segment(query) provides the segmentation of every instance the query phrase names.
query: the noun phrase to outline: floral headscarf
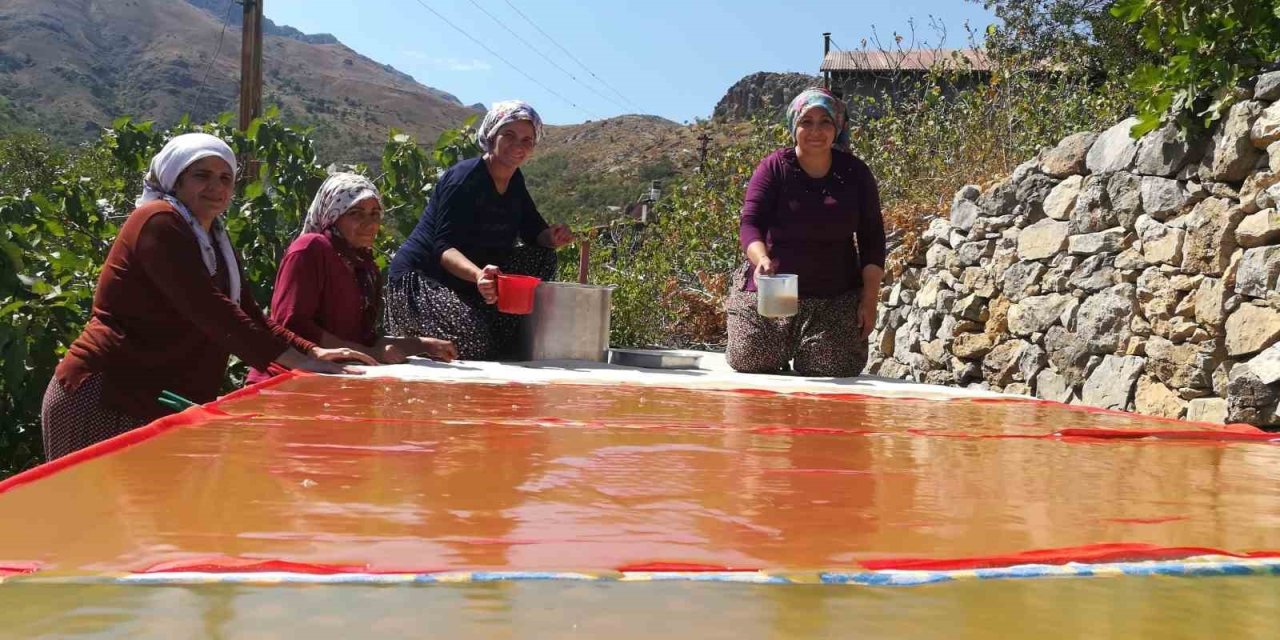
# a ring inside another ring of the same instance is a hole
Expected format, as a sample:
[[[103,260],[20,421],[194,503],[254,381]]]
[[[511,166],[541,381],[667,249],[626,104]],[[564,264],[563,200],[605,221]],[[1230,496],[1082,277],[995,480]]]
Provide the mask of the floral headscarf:
[[[318,191],[309,207],[301,233],[319,233],[328,229],[355,204],[367,199],[379,199],[377,188],[368,178],[354,173],[335,173],[327,178]]]
[[[381,312],[382,288],[382,278],[371,248],[356,247],[338,233],[333,224],[357,203],[372,198],[376,200],[380,199],[376,186],[367,178],[358,174],[341,172],[333,174],[326,179],[319,189],[310,206],[301,233],[322,233],[328,237],[331,245],[353,274],[361,294],[361,312],[363,331],[362,341],[371,344],[376,337],[374,332]]]
[[[231,242],[219,215],[207,232],[186,206],[174,195],[174,189],[179,177],[191,164],[208,157],[218,157],[225,161],[234,175],[237,170],[237,163],[231,148],[223,141],[215,136],[203,133],[189,133],[174,137],[152,159],[143,181],[144,189],[136,202],[137,207],[152,201],[163,199],[175,208],[191,227],[196,237],[204,264],[210,276],[217,275],[217,255],[214,248],[215,241],[228,269],[229,297],[239,303],[241,284],[237,264]]]
[[[845,103],[828,90],[821,88],[811,88],[802,92],[791,101],[786,113],[787,125],[793,140],[795,139],[797,124],[805,112],[814,107],[819,107],[825,109],[836,124],[837,133],[832,147],[845,148],[849,143],[849,125]]]
[[[476,132],[476,140],[483,151],[488,152],[492,150],[493,140],[499,130],[503,125],[520,120],[530,121],[534,128],[535,134],[535,143],[540,140],[543,134],[543,125],[542,120],[532,106],[522,100],[509,100],[494,103],[488,111]]]

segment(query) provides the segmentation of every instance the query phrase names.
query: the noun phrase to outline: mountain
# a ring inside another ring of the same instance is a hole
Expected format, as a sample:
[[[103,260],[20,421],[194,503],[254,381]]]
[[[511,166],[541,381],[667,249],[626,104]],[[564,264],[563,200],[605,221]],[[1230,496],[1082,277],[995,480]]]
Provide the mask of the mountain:
[[[65,142],[77,142],[94,137],[119,115],[132,115],[170,125],[187,112],[198,122],[237,108],[239,65],[239,5],[227,10],[227,0],[0,0],[0,122],[9,127],[40,129]],[[448,93],[416,83],[412,77],[357,53],[331,36],[312,36],[272,24],[271,35],[264,35],[264,105],[278,105],[286,121],[314,126],[322,157],[336,161],[375,161],[391,127],[401,130],[431,142],[442,130],[458,126],[476,111]],[[223,17],[234,16],[223,35]]]
[[[619,214],[609,207],[621,208],[636,201],[652,180],[665,181],[696,164],[698,159],[696,134],[693,129],[659,117],[643,115],[626,115],[607,119],[568,126],[548,126],[534,156],[522,169],[532,195],[539,208],[549,220],[580,225],[604,223]]]
[[[0,0],[0,130],[38,129],[63,142],[75,143],[94,138],[116,117],[129,115],[170,125],[187,113],[197,122],[237,108],[242,8],[231,0]],[[442,130],[459,126],[468,116],[485,111],[482,105],[464,105],[452,94],[417,83],[411,76],[359,54],[328,34],[309,34],[268,21],[264,21],[264,105],[278,105],[286,122],[313,126],[321,159],[326,162],[376,162],[390,129],[395,128],[429,144]],[[731,135],[724,127],[686,126],[655,116],[629,115],[566,126],[549,126],[534,158],[524,168],[530,187],[545,213],[557,220],[591,223],[607,219],[614,209],[635,201],[651,180],[667,180],[697,164],[700,132],[711,131],[713,149],[727,144]],[[801,86],[812,80],[799,74],[754,74],[735,85],[721,103],[746,105],[722,109],[727,114],[747,113],[764,105],[778,105],[791,96],[791,84],[769,78],[799,76]]]
[[[792,98],[808,87],[821,85],[821,77],[798,73],[759,72],[744,77],[732,86],[716,106],[713,113],[714,118],[724,120],[746,120],[758,115],[772,118],[781,116]]]
[[[240,28],[243,24],[243,16],[242,5],[238,2],[223,0],[187,0],[187,2],[211,13],[219,20],[225,19],[228,25]],[[331,34],[306,34],[292,27],[278,25],[269,18],[263,17],[263,30],[264,36],[272,35],[290,38],[311,44],[339,44],[338,39]]]

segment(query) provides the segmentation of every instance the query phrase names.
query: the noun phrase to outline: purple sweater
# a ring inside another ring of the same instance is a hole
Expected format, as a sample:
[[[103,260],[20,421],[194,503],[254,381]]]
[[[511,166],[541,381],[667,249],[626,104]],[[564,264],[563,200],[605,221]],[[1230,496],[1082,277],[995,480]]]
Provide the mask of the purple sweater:
[[[770,154],[759,163],[748,184],[740,224],[740,241],[744,251],[752,241],[763,240],[778,273],[793,273],[799,276],[800,298],[831,298],[861,286],[861,267],[874,264],[883,268],[886,254],[884,230],[876,182],[869,168],[860,159],[846,152],[834,151],[831,169],[823,178],[810,178],[800,166],[794,148],[788,147]],[[753,271],[748,265],[744,290],[755,291]]]

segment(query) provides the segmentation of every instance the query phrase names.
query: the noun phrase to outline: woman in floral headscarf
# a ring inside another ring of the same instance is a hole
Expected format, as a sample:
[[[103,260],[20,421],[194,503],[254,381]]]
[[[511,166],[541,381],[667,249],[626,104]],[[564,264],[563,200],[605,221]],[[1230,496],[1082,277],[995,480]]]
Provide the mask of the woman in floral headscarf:
[[[57,368],[47,388],[41,410],[45,454],[50,460],[136,428],[170,412],[156,400],[166,390],[201,404],[214,400],[221,386],[231,352],[254,367],[266,369],[271,363],[325,373],[356,373],[337,362],[344,361],[378,364],[365,354],[345,348],[323,348],[264,317],[243,282],[239,259],[221,220],[234,194],[236,159],[226,143],[209,134],[193,133],[173,137],[152,160],[144,181],[144,191],[111,246],[94,292],[91,319]]]
[[[378,190],[369,179],[355,173],[335,173],[324,181],[310,205],[301,233],[286,251],[277,274],[271,306],[272,318],[295,333],[324,347],[358,350],[386,364],[402,363],[410,356],[424,354],[433,359],[448,361],[456,357],[456,350],[450,342],[428,337],[401,338],[379,336],[377,331],[382,305],[382,277],[371,251],[381,226],[383,211]],[[264,372],[254,369],[248,381],[253,382],[270,377]]]
[[[736,371],[765,373],[782,371],[794,359],[794,371],[807,376],[853,376],[859,374],[867,361],[867,337],[874,327],[885,256],[885,237],[876,181],[865,163],[847,151],[849,128],[844,102],[825,89],[813,88],[799,94],[787,109],[787,122],[794,144],[770,154],[760,162],[749,182],[740,221],[740,239],[747,261],[736,273],[726,306],[728,327],[727,361]],[[755,276],[789,273],[799,275],[798,315],[779,319],[758,315]]]
[[[555,250],[574,240],[566,225],[548,226],[532,201],[519,168],[531,155],[542,134],[542,120],[529,104],[515,100],[493,104],[476,133],[483,156],[455,164],[440,177],[420,221],[391,263],[387,292],[387,329],[400,335],[433,335],[453,340],[462,359],[512,358],[518,317],[499,313],[495,310],[497,275],[507,272],[551,279],[556,269]]]

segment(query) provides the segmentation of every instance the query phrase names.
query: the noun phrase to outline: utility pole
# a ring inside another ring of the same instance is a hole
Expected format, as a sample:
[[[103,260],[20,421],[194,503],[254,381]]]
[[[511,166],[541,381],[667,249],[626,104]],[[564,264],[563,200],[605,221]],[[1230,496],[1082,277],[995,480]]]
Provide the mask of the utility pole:
[[[237,0],[243,5],[239,124],[242,131],[247,129],[252,121],[262,115],[262,83],[263,0]]]

